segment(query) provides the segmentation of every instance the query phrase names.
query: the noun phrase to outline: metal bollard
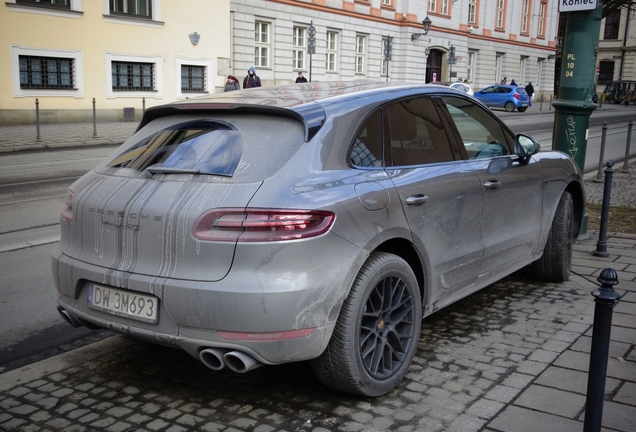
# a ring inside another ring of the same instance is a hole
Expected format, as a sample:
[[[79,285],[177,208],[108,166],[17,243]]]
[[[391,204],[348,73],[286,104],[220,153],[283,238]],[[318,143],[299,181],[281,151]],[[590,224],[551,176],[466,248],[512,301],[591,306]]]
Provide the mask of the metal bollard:
[[[597,175],[593,182],[603,182],[602,172],[603,168],[604,152],[606,143],[607,123],[605,120],[602,127],[602,137],[600,149],[599,162]]]
[[[631,118],[628,123],[628,129],[626,145],[626,149],[624,163],[621,172],[626,173],[630,172],[629,171],[629,163],[630,151],[631,139],[632,127],[633,123]]]
[[[145,98],[146,97],[142,98],[142,116],[145,112]]]
[[[96,119],[96,108],[95,104],[96,104],[95,98],[92,98],[93,114],[93,138],[97,138]]]
[[[599,239],[597,242],[596,250],[592,254],[596,256],[605,257],[609,255],[607,251],[607,222],[609,211],[609,207],[611,191],[611,186],[613,170],[613,161],[609,160],[606,165],[607,167],[605,170],[606,175],[604,187],[603,198],[599,235]]]
[[[540,101],[540,107],[539,111],[542,112],[543,108],[543,96],[545,95],[541,94]]]
[[[608,360],[612,320],[613,308],[622,296],[613,290],[613,285],[618,285],[618,278],[616,272],[611,268],[605,268],[597,280],[601,283],[601,287],[591,293],[595,298],[595,306],[587,388],[584,425],[584,432],[597,432],[601,430],[604,397]]]
[[[40,130],[39,110],[39,99],[37,98],[35,99],[36,109],[36,133],[37,133],[36,137],[36,141],[39,142],[41,141]]]
[[[551,111],[552,105],[553,94],[552,96],[551,94],[550,98],[549,111]]]

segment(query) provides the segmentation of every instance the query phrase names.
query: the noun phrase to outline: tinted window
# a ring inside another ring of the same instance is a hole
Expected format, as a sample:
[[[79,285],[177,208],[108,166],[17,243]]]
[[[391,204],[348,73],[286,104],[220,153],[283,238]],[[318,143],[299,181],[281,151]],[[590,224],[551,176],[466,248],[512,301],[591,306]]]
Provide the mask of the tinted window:
[[[479,106],[469,101],[453,97],[442,97],[461,137],[469,159],[501,156],[511,154],[514,137],[504,129],[499,121],[490,113]]]
[[[302,123],[289,118],[251,114],[240,115],[219,113],[214,115],[214,120],[188,120],[186,116],[162,117],[148,124],[137,136],[143,135],[144,130],[155,130],[144,138],[137,141],[130,140],[121,147],[106,164],[111,167],[133,169],[158,174],[186,173],[227,176],[239,181],[249,182],[262,180],[270,176],[283,166],[304,143],[304,127]]]
[[[351,164],[358,167],[382,167],[382,123],[381,110],[376,110],[373,114],[368,117],[363,124],[355,139],[351,150],[350,159]]]
[[[422,97],[403,101],[391,105],[385,108],[386,115],[389,131],[388,138],[390,142],[390,161],[387,161],[387,166],[403,166],[445,162],[454,160],[449,143],[436,109],[431,99]]]

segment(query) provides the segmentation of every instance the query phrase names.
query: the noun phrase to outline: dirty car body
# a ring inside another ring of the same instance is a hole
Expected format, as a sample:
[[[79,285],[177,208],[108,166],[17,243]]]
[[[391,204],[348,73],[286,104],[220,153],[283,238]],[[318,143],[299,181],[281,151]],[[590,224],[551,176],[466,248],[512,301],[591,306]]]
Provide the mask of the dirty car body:
[[[143,340],[181,348],[215,370],[226,366],[239,373],[261,365],[310,360],[318,377],[330,387],[373,397],[390,391],[405,374],[416,350],[422,318],[520,269],[544,280],[565,280],[569,274],[572,244],[580,227],[584,198],[580,170],[565,153],[542,151],[531,137],[515,136],[489,110],[468,95],[445,87],[406,83],[344,82],[340,83],[307,83],[232,92],[147,109],[136,133],[103,162],[72,185],[61,218],[61,241],[53,253],[52,264],[60,312],[70,324],[109,329]]]

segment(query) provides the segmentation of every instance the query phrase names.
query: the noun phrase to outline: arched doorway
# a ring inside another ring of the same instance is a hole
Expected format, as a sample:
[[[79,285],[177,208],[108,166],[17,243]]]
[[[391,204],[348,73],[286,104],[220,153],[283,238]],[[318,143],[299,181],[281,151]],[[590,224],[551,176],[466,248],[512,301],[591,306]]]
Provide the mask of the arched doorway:
[[[426,73],[425,82],[428,83],[434,81],[442,81],[442,68],[443,52],[435,49],[431,49],[427,58],[426,67]]]

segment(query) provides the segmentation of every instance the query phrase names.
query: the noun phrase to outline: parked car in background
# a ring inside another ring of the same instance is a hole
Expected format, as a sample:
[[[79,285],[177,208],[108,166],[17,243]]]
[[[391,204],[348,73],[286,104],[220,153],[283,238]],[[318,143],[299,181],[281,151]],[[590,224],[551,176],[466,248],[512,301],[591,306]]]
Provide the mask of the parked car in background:
[[[474,93],[474,97],[489,107],[503,108],[509,112],[513,112],[516,108],[519,112],[523,112],[529,107],[529,96],[523,87],[507,85],[493,85]]]
[[[636,100],[636,81],[630,80],[621,80],[617,81],[613,81],[607,84],[602,94],[603,100],[610,104],[623,103],[627,90],[631,90],[632,96],[630,102]]]
[[[561,282],[569,277],[573,245],[581,225],[585,201],[581,171],[566,153],[540,150],[538,143],[527,135],[514,135],[493,113],[469,95],[438,85],[356,81],[273,86],[222,93],[147,109],[135,134],[98,166],[71,185],[61,218],[61,239],[53,253],[52,266],[61,316],[71,325],[110,329],[130,337],[183,349],[215,371],[226,367],[240,374],[259,366],[309,360],[318,379],[335,389],[367,396],[379,396],[392,390],[406,374],[418,346],[422,318],[524,267],[536,279]]]
[[[454,82],[449,85],[449,87],[462,91],[472,96],[474,93],[471,87],[468,83],[464,82]]]

